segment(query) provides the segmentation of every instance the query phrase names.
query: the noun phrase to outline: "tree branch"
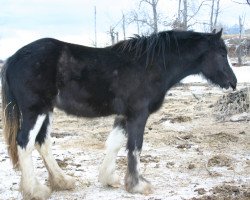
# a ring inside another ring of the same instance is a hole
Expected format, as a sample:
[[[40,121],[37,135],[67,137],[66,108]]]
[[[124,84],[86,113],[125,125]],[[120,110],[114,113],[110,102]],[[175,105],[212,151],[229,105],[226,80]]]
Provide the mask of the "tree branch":
[[[207,3],[207,0],[203,0],[205,1],[202,1],[198,8],[196,12],[191,16],[190,17],[187,21],[188,22],[197,15],[197,14],[203,5],[203,3],[204,5],[208,5],[209,4],[204,4],[206,1]]]
[[[143,1],[144,2],[150,4],[151,6],[155,5],[156,6],[158,4],[159,0],[151,0],[153,1],[147,0],[141,0],[139,4],[139,7]]]
[[[147,4],[153,5],[150,0],[141,0],[139,5],[141,5],[142,2],[149,3]]]
[[[247,0],[247,3],[244,3],[233,0],[230,0],[233,2],[239,4],[244,4],[242,5],[250,4],[250,0]]]

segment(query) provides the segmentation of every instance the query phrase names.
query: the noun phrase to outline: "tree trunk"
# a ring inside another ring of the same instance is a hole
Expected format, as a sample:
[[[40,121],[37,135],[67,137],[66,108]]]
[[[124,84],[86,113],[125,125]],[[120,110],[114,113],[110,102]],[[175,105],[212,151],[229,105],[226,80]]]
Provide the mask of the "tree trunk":
[[[237,52],[238,61],[238,65],[241,66],[242,64],[242,47],[241,42],[242,36],[242,32],[243,26],[242,19],[239,15],[239,29],[240,27],[239,34],[239,43],[238,48],[236,54]]]
[[[119,40],[119,32],[117,32],[115,33],[116,37],[116,44]]]
[[[216,10],[215,13],[215,17],[213,26],[215,29],[217,25],[217,21],[220,9],[220,0],[217,0]]]
[[[181,21],[180,17],[181,13],[181,0],[179,0],[178,9],[178,21],[180,22]]]
[[[94,8],[94,24],[95,36],[94,47],[97,47],[97,31],[96,18],[96,5]]]
[[[187,19],[188,21],[187,17],[188,19],[187,12],[187,0],[183,0],[183,4],[184,8],[183,13],[183,29],[186,30],[188,29],[187,24]]]
[[[113,45],[115,42],[115,37],[114,28],[110,27],[110,33],[109,31],[111,39],[111,44]]]
[[[153,13],[153,28],[155,33],[159,32],[158,31],[158,23],[157,10],[156,9],[158,1],[156,0],[152,0],[152,4],[150,5],[152,5]]]
[[[214,1],[216,0],[212,0],[211,12],[210,19],[210,32],[212,32],[214,28],[213,24],[214,12]]]
[[[122,17],[123,25],[122,24],[123,31],[124,41],[126,38],[126,32],[125,21],[125,17],[123,13]]]

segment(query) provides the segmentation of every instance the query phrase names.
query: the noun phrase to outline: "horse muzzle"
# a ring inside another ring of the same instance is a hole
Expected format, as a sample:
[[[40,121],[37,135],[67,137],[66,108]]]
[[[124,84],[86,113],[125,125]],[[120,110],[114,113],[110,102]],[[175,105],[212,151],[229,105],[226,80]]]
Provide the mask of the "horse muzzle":
[[[235,75],[231,69],[229,74],[228,72],[226,75],[227,84],[227,88],[226,88],[227,90],[230,86],[233,90],[236,90],[237,83],[237,79]]]
[[[234,83],[230,82],[229,83],[230,85],[233,90],[236,90],[237,82]]]

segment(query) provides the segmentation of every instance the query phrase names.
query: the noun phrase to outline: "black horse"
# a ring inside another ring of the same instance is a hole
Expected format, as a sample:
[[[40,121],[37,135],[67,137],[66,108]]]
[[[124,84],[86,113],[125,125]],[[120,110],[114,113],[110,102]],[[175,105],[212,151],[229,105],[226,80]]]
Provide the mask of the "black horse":
[[[15,167],[19,167],[22,173],[21,182],[21,190],[25,199],[47,199],[51,190],[46,186],[40,184],[34,175],[31,154],[35,147],[40,153],[49,173],[50,188],[58,190],[74,188],[74,179],[64,174],[57,164],[51,152],[50,134],[51,115],[55,106],[70,114],[85,117],[92,117],[107,116],[113,114],[117,115],[113,129],[107,140],[107,153],[100,170],[99,181],[104,185],[119,186],[119,178],[115,173],[115,161],[117,153],[127,137],[128,162],[125,183],[126,190],[133,193],[151,193],[150,183],[142,177],[139,171],[140,153],[142,148],[144,129],[149,115],[159,109],[168,90],[186,76],[193,74],[201,74],[213,83],[223,88],[236,88],[237,80],[228,62],[226,46],[221,38],[222,30],[217,33],[202,33],[186,31],[166,31],[148,36],[138,36],[104,48],[92,48],[64,42],[48,38],[38,40],[20,49],[11,57],[7,61],[2,70],[2,91],[4,126],[4,132],[10,156]]]

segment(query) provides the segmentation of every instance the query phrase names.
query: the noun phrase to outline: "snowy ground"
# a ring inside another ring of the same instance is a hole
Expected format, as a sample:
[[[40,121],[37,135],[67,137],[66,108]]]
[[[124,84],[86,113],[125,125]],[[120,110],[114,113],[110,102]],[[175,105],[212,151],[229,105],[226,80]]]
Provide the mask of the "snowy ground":
[[[68,116],[57,110],[54,115],[53,132],[54,143],[53,152],[59,164],[66,173],[74,176],[77,180],[77,187],[71,191],[53,192],[50,200],[69,199],[101,199],[105,200],[126,199],[141,199],[154,200],[158,199],[176,200],[187,199],[191,200],[214,199],[250,199],[250,126],[248,121],[234,122],[217,122],[213,115],[213,105],[225,92],[202,81],[198,78],[189,77],[182,82],[187,84],[178,86],[169,91],[163,106],[157,113],[152,115],[148,121],[145,131],[145,140],[141,158],[141,170],[145,178],[151,181],[154,188],[154,193],[147,196],[127,193],[123,187],[114,189],[101,186],[98,180],[98,168],[104,157],[104,143],[108,133],[112,129],[113,116],[105,118],[91,119],[85,119]],[[0,136],[0,200],[22,199],[18,190],[20,178],[20,173],[12,170],[2,136]],[[240,68],[234,68],[239,84],[239,88],[250,87],[250,66]],[[46,183],[47,173],[40,157],[34,152],[34,160],[36,167],[36,173],[42,183]],[[117,161],[117,170],[123,180],[126,167],[126,152],[124,147],[119,153]],[[191,80],[198,83],[190,83]]]

